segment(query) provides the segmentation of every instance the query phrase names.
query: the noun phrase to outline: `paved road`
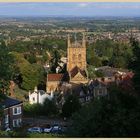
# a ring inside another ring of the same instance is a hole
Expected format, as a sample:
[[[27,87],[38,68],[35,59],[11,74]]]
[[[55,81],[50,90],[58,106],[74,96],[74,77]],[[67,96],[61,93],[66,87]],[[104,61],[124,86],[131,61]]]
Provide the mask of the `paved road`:
[[[45,126],[47,124],[54,125],[52,124],[57,124],[62,126],[67,125],[68,125],[68,121],[64,121],[63,119],[50,119],[46,117],[41,117],[37,118],[36,116],[36,118],[24,117],[23,119],[23,123],[24,125],[35,126]]]

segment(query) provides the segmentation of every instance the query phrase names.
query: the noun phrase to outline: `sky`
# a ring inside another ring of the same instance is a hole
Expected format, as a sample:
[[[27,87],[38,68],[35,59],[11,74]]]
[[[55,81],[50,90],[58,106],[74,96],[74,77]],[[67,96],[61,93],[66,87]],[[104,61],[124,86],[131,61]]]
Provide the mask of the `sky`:
[[[45,2],[31,2],[33,3],[27,2],[21,3],[17,2],[15,3],[0,3],[0,16],[94,16],[92,17],[99,16],[132,16],[130,17],[136,16],[140,16],[140,2],[129,2],[131,3],[125,2],[99,2],[101,3],[95,2],[73,2],[75,3],[71,2],[66,3],[62,2],[58,3],[52,2],[53,3]]]

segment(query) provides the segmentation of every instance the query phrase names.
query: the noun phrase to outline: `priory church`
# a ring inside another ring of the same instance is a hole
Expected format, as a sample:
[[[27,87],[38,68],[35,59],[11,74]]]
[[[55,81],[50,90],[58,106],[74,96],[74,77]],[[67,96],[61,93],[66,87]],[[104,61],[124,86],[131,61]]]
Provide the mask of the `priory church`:
[[[78,41],[72,42],[71,41],[70,37],[68,34],[67,43],[67,74],[68,72],[67,76],[69,80],[65,80],[65,78],[64,78],[66,74],[59,73],[49,74],[47,76],[46,86],[46,90],[49,94],[51,92],[58,91],[59,89],[60,83],[64,82],[71,83],[79,84],[83,83],[83,84],[88,82],[87,62],[86,59],[86,41],[85,36],[83,33],[83,38],[80,44]]]

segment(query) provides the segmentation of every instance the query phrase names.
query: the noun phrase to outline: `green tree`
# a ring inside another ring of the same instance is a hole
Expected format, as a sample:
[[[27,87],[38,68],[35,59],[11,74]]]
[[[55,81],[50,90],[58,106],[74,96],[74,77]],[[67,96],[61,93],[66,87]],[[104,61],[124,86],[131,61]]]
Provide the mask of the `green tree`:
[[[140,83],[139,85],[140,81],[140,44],[137,40],[133,39],[132,41],[131,39],[131,45],[133,49],[133,57],[131,59],[129,66],[133,71],[134,73],[133,81],[133,85],[137,93],[140,93]]]
[[[22,79],[22,83],[21,86],[23,89],[30,90],[34,89],[34,87],[38,85],[43,79],[44,81],[44,70],[42,66],[35,64],[30,65],[32,64],[28,65],[25,65],[27,66],[22,67],[20,72],[21,72]]]
[[[62,108],[62,115],[65,117],[71,117],[72,114],[80,109],[81,106],[79,100],[77,96],[73,95],[69,95],[66,100]]]
[[[14,62],[15,70],[15,75],[18,75],[18,78],[20,74],[21,80],[20,87],[26,90],[30,90],[34,89],[35,86],[39,86],[37,85],[40,84],[41,81],[44,81],[44,74],[45,72],[43,66],[40,65],[35,63],[31,64],[25,59],[23,54],[15,52],[10,53],[14,56],[15,64]]]
[[[56,71],[56,69],[58,65],[58,63],[60,59],[60,55],[58,50],[54,50],[52,57],[51,64],[51,71],[55,73]]]
[[[52,100],[50,100],[46,98],[43,104],[43,106],[44,114],[48,116],[54,116],[58,114],[59,112],[58,108],[57,107],[54,99]]]
[[[88,104],[84,106],[77,112],[72,116],[72,127],[70,127],[69,132],[69,136],[74,137],[139,137],[140,135],[139,130],[140,132],[140,119],[139,121],[140,113],[139,100],[134,96],[128,94],[124,92],[124,94],[120,89],[116,88],[112,88],[110,91],[109,98],[107,97],[103,97],[99,99],[95,99],[91,102]]]
[[[12,66],[13,62],[13,58],[10,53],[8,48],[6,46],[4,41],[0,41],[0,67],[1,65],[0,74],[0,92],[3,93],[7,93],[7,91],[9,88],[9,82],[12,78],[13,70],[13,64]]]
[[[95,67],[91,65],[88,65],[87,69],[88,71],[88,77],[91,78],[91,79],[96,77],[95,71]]]

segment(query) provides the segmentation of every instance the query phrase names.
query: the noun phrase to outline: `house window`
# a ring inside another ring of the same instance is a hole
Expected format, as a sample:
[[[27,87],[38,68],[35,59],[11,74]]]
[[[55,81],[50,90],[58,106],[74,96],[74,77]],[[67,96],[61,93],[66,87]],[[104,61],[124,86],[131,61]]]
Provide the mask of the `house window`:
[[[112,78],[108,78],[108,80],[112,80]]]
[[[33,101],[35,101],[35,98],[33,96]]]
[[[5,115],[5,124],[9,123],[9,116],[7,115]]]
[[[17,115],[21,114],[21,107],[14,107],[13,110],[13,115]]]
[[[13,127],[20,127],[21,125],[21,119],[22,118],[13,120]]]
[[[102,95],[102,89],[99,89],[99,95]]]

